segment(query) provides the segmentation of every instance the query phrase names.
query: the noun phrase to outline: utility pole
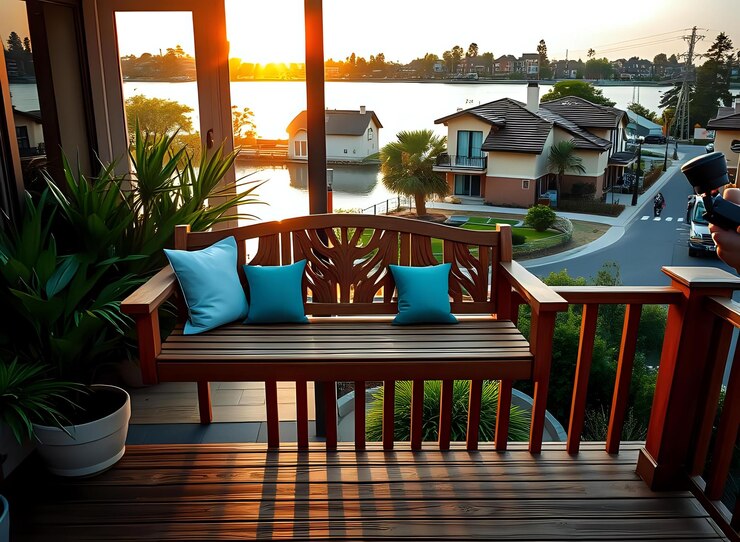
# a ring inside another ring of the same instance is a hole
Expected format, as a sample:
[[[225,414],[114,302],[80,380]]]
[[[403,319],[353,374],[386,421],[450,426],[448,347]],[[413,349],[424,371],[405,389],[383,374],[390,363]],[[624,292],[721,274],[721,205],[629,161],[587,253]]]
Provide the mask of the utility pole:
[[[682,56],[686,59],[685,68],[682,85],[679,92],[674,120],[674,134],[677,139],[685,140],[690,139],[691,135],[690,116],[690,96],[691,85],[695,80],[695,71],[693,66],[694,54],[696,43],[705,37],[697,35],[697,27],[693,26],[691,36],[684,36],[684,40],[688,42],[689,46],[688,52]]]

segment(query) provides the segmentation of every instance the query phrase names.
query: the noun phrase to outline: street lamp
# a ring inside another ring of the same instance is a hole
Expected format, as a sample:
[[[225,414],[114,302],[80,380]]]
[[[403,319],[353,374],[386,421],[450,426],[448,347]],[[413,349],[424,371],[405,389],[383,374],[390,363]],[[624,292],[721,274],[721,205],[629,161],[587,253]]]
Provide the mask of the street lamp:
[[[666,132],[666,145],[664,158],[663,171],[664,173],[667,169],[668,151],[669,142],[669,138]]]
[[[639,182],[641,174],[641,151],[642,145],[644,141],[644,137],[641,136],[637,138],[638,145],[637,166],[633,188],[632,199],[631,205],[633,206],[637,205],[638,198]]]

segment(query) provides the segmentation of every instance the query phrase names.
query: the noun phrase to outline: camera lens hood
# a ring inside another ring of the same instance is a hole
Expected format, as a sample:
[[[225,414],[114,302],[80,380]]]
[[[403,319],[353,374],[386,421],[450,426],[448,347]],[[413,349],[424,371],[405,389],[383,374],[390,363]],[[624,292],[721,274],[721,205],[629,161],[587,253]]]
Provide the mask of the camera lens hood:
[[[726,160],[723,152],[714,152],[697,157],[686,162],[680,169],[685,175],[697,194],[707,194],[729,183]]]

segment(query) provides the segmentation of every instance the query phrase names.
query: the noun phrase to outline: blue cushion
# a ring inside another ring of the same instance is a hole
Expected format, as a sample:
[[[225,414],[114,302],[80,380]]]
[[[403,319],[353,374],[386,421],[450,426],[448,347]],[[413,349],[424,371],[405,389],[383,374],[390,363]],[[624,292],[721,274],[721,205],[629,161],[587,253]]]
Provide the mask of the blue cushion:
[[[452,324],[457,323],[457,319],[452,315],[448,292],[449,284],[450,263],[426,267],[415,267],[390,265],[389,267],[393,275],[398,293],[398,314],[392,324],[401,325],[433,323],[446,324]]]
[[[165,253],[177,277],[184,295],[188,311],[188,319],[185,324],[183,333],[187,335],[200,333],[237,320],[243,320],[248,312],[248,303],[238,275],[236,242],[233,236],[224,239],[204,249],[195,251],[173,250],[165,249]]]
[[[302,282],[306,264],[306,260],[302,260],[291,265],[281,266],[267,266],[245,265],[244,268],[248,284],[250,296],[250,309],[246,320],[248,324],[295,323],[307,323],[303,301]]]

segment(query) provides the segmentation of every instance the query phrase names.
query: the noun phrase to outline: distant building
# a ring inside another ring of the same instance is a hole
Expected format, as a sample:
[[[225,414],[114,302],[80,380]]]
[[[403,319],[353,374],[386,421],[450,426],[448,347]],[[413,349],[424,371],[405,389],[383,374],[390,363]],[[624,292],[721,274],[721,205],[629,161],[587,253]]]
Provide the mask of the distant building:
[[[735,97],[734,107],[720,107],[717,116],[708,122],[707,128],[715,131],[714,150],[724,153],[728,166],[728,171],[732,180],[736,180],[738,165],[740,158],[740,154],[736,153],[731,150],[731,146],[734,141],[740,141],[740,96]]]
[[[434,63],[433,68],[433,72],[436,73],[443,73],[446,71],[445,62],[442,60],[436,60]]]
[[[375,113],[361,106],[359,110],[325,110],[326,130],[326,151],[327,159],[331,161],[354,161],[359,162],[379,151],[379,131],[383,127]],[[286,129],[289,135],[288,150],[288,159],[302,161],[308,158],[307,138],[307,113],[304,109],[291,122]]]
[[[21,111],[13,108],[13,117],[16,130],[16,136],[21,157],[30,156],[41,155],[45,154],[44,139],[42,122],[40,110],[26,111]]]
[[[536,53],[524,53],[515,63],[515,71],[524,74],[529,78],[537,78],[539,73],[539,55]]]
[[[451,114],[435,120],[435,124],[445,124],[448,129],[448,153],[439,157],[435,170],[445,173],[453,195],[482,199],[493,204],[529,207],[555,188],[556,176],[548,167],[549,149],[558,141],[571,140],[575,143],[575,152],[582,160],[585,172],[581,174],[567,173],[563,178],[561,190],[565,194],[592,187],[592,192],[597,199],[622,175],[624,168],[636,160],[632,152],[618,152],[624,145],[627,118],[622,110],[594,104],[580,98],[570,97],[539,104],[539,86],[535,83],[529,83],[527,104],[508,98],[502,99]]]
[[[578,71],[583,69],[583,62],[576,60],[558,60],[550,64],[553,75],[556,79],[577,79]]]
[[[507,75],[514,72],[515,66],[517,59],[512,55],[503,55],[498,58],[494,60],[494,75]]]

